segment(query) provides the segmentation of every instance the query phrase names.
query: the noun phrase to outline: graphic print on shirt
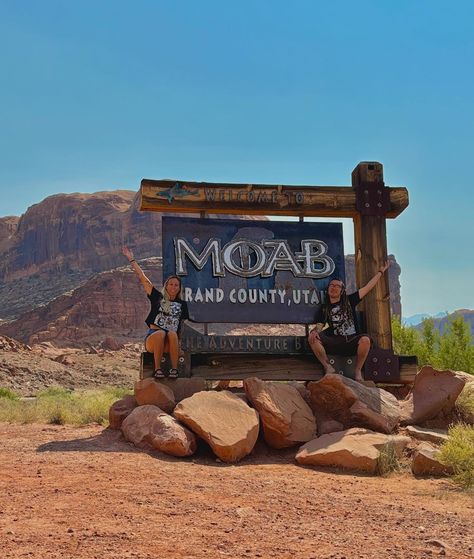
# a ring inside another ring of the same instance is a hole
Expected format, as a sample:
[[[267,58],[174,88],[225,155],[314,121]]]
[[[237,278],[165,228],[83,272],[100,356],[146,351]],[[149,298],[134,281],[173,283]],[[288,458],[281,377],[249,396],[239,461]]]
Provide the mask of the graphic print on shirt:
[[[180,302],[170,302],[170,313],[168,314],[164,312],[161,306],[159,311],[155,319],[154,324],[158,326],[162,329],[167,331],[171,331],[178,332],[179,323],[180,315],[181,317],[182,306]]]
[[[354,321],[352,317],[348,312],[344,313],[340,305],[336,305],[330,309],[331,320],[333,327],[334,335],[341,335],[345,336],[352,335],[356,334],[356,331]]]

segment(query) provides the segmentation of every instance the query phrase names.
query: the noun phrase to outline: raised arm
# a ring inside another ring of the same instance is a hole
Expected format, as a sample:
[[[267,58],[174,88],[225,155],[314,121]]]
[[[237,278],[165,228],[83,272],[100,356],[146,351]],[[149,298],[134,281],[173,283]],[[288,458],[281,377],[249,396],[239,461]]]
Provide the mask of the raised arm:
[[[366,285],[359,289],[359,297],[362,299],[373,289],[390,265],[390,263],[387,259],[379,269],[375,276],[374,276],[368,281]]]
[[[136,261],[133,255],[133,253],[127,246],[122,247],[122,252],[127,259],[128,259],[130,263],[132,268],[138,277],[144,288],[148,296],[152,292],[153,285],[144,273],[141,268]]]

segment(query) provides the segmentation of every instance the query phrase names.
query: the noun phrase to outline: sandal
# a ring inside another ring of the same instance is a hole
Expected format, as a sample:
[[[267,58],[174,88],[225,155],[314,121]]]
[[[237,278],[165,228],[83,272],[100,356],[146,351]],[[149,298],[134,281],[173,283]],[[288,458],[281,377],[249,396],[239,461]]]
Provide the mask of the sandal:
[[[168,375],[168,378],[170,378],[174,379],[178,378],[178,370],[175,368],[171,368]]]
[[[161,369],[156,369],[153,375],[153,377],[156,379],[161,379],[165,378],[165,374],[164,373]]]

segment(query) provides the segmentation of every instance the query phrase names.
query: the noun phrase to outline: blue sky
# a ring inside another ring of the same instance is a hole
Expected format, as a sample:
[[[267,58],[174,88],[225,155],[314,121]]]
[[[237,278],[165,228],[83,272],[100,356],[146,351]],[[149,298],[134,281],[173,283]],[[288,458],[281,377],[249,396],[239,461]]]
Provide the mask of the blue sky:
[[[138,189],[142,177],[196,180],[287,184],[350,185],[350,172],[360,160],[382,161],[387,185],[408,187],[411,204],[402,215],[388,224],[388,246],[401,265],[403,315],[474,307],[473,192],[471,164],[474,129],[474,3],[467,1],[334,1],[174,1],[0,1],[0,215],[21,215],[27,207],[56,192]],[[353,249],[352,223],[345,223],[346,252]]]

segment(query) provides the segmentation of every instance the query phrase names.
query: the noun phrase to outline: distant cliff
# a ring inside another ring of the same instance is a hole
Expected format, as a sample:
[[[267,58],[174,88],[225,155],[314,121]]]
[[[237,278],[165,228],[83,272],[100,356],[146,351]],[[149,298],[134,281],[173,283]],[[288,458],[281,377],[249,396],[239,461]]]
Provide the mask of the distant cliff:
[[[161,214],[154,212],[138,212],[138,193],[123,190],[90,194],[61,194],[52,196],[31,207],[20,218],[12,217],[0,219],[0,320],[12,320],[25,311],[47,303],[65,292],[78,287],[97,273],[123,266],[124,260],[120,247],[127,243],[141,258],[159,256],[161,251]]]

